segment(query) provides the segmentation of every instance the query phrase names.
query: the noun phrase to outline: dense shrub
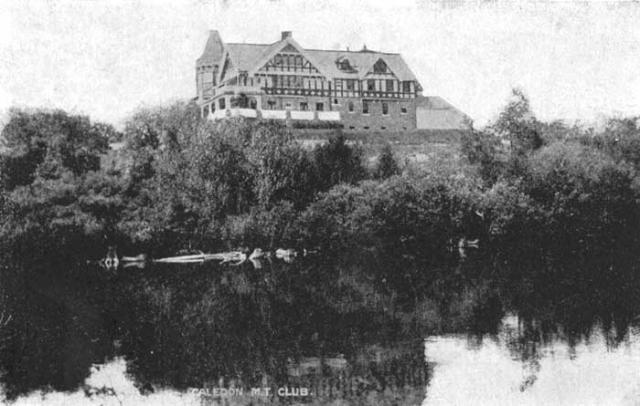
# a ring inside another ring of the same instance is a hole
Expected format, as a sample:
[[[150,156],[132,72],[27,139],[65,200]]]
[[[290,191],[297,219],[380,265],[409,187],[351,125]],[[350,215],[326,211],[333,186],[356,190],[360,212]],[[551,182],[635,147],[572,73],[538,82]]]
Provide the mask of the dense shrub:
[[[400,169],[396,159],[393,153],[391,146],[387,142],[383,147],[377,159],[376,167],[375,167],[373,175],[375,179],[385,179],[400,173]]]
[[[390,146],[385,146],[372,173],[367,173],[360,148],[348,144],[340,133],[310,151],[304,149],[285,126],[276,122],[230,119],[215,123],[199,119],[193,104],[179,103],[169,107],[140,109],[125,125],[122,170],[96,167],[109,139],[118,139],[110,127],[61,112],[13,111],[3,132],[8,148],[0,157],[1,169],[0,206],[2,242],[6,248],[18,240],[39,239],[65,245],[79,236],[87,236],[80,245],[110,242],[173,250],[191,246],[203,249],[234,245],[273,247],[279,244],[319,246],[334,249],[353,247],[400,252],[404,255],[437,256],[456,249],[458,240],[480,238],[483,246],[505,251],[539,250],[546,247],[574,254],[634,248],[639,242],[633,231],[638,228],[637,125],[636,120],[612,120],[600,131],[537,121],[521,91],[516,93],[499,118],[483,130],[466,133],[459,147],[464,160],[434,159],[420,166],[404,166],[402,176]]]

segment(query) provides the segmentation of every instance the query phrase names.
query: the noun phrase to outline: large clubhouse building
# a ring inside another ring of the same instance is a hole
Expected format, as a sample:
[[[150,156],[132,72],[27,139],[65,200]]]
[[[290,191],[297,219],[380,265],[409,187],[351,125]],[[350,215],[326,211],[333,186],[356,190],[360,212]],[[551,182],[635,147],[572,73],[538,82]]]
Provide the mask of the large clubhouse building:
[[[238,115],[250,118],[279,119],[313,123],[332,122],[347,130],[381,130],[398,131],[420,129],[463,129],[466,116],[439,97],[422,97],[423,88],[400,54],[371,51],[364,47],[361,51],[303,49],[292,37],[291,31],[282,32],[280,41],[270,44],[224,43],[217,31],[211,31],[203,53],[196,63],[197,101],[204,116],[214,120]]]

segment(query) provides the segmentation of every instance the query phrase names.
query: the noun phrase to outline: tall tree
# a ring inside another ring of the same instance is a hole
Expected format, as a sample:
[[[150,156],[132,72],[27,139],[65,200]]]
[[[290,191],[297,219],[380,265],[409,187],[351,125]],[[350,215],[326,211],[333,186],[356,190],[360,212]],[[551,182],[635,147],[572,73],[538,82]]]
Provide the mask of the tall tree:
[[[77,176],[100,168],[100,156],[108,150],[108,139],[105,135],[105,129],[113,129],[107,125],[92,123],[87,116],[70,115],[60,110],[51,111],[41,110],[31,111],[14,109],[10,111],[8,123],[3,129],[1,135],[5,142],[6,150],[0,158],[0,171],[5,188],[10,190],[18,186],[31,184],[37,176],[57,179],[63,172],[70,172]]]
[[[530,104],[528,99],[522,91],[518,89],[513,89],[510,100],[499,116],[496,122],[491,125],[492,130],[501,136],[509,140],[511,144],[512,154],[517,155],[521,155],[526,154],[539,148],[543,145],[543,140],[540,133],[540,125],[530,108]]]

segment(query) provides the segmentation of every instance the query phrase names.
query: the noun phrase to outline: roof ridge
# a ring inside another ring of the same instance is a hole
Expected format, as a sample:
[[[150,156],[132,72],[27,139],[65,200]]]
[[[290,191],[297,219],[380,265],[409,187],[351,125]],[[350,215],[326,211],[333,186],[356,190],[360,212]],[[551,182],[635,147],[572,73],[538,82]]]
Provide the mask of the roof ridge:
[[[309,48],[305,48],[305,51],[314,51],[331,52],[352,53],[364,54],[368,53],[377,54],[396,55],[400,55],[400,53],[389,52],[379,51],[375,51],[367,50],[366,52],[350,50],[329,50],[325,49]]]
[[[277,42],[269,43],[257,43],[237,42],[226,42],[225,45],[247,45],[266,46],[271,46],[281,41],[275,41]]]
[[[375,51],[369,50],[366,52],[351,50],[336,50],[330,49],[308,48],[302,48],[306,51],[334,52],[341,53],[355,53],[359,54],[366,53],[376,54],[393,55],[400,55],[400,53],[396,52]],[[237,42],[226,42],[225,45],[238,45],[261,46],[271,46],[282,41],[277,41],[272,43],[259,43]]]

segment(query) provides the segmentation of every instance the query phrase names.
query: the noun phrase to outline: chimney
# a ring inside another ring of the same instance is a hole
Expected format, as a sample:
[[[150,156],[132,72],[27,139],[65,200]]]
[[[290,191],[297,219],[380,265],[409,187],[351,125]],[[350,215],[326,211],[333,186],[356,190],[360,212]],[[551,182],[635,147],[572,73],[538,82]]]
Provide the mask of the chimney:
[[[292,31],[282,31],[281,34],[281,40],[283,40],[287,38],[291,38],[292,36]]]

